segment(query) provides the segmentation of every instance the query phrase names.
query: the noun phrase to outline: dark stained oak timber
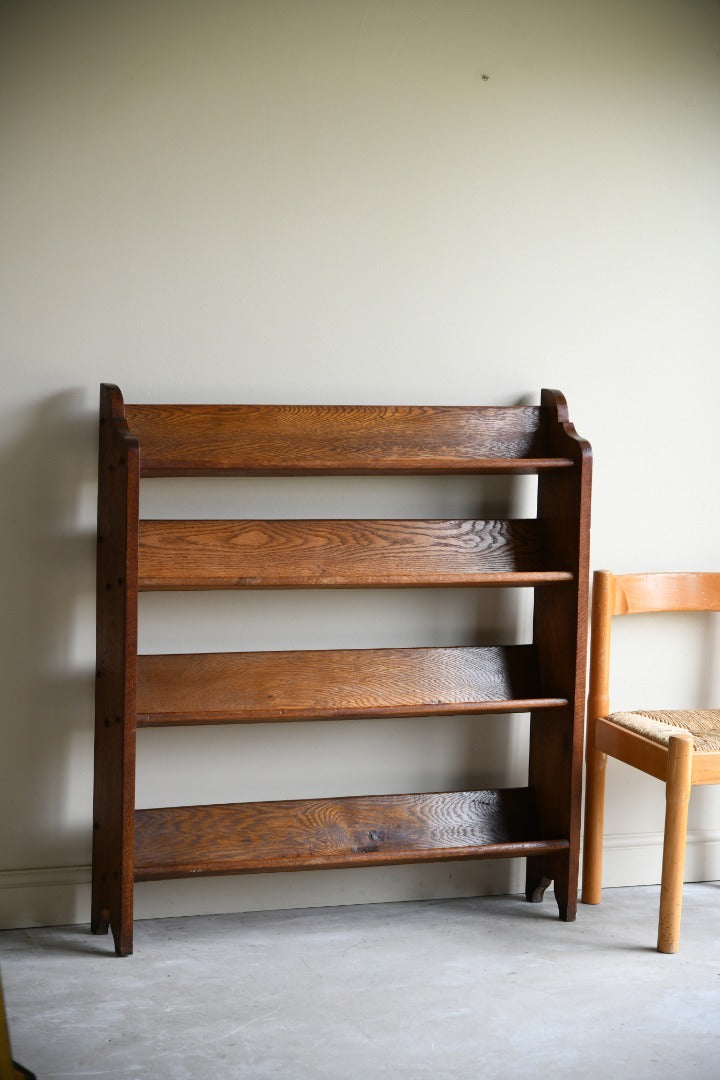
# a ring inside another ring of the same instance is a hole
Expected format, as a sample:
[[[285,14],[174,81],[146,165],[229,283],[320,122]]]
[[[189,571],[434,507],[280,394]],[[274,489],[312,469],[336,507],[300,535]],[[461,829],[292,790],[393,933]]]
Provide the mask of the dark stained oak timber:
[[[199,521],[148,520],[139,522],[139,586],[140,590],[191,589],[460,586],[481,585],[529,585],[569,580],[572,576],[561,564],[549,565],[537,521],[415,520],[285,520]]]
[[[554,890],[561,918],[570,922],[576,917],[579,863],[585,681],[587,646],[591,472],[592,460],[590,445],[579,436],[569,421],[566,401],[559,392],[543,390],[541,400],[547,410],[548,429],[554,451],[573,459],[573,470],[544,474],[538,478],[538,520],[542,523],[550,560],[557,560],[572,570],[572,580],[551,590],[535,590],[533,640],[537,646],[542,690],[549,695],[561,692],[568,697],[568,706],[553,713],[553,724],[545,724],[545,713],[530,713],[529,782],[537,798],[538,819],[543,835],[567,835],[571,842],[567,852],[555,857],[528,859],[525,894],[531,899],[548,879],[554,879]]]
[[[410,862],[516,856],[561,852],[567,848],[567,838],[543,838],[536,832],[532,794],[525,788],[519,789],[371,796],[179,807],[135,811],[136,881],[202,875],[377,865]]]
[[[563,394],[543,389],[539,406],[487,407],[457,406],[126,405],[116,385],[101,386],[98,516],[97,653],[92,928],[97,934],[112,929],[118,954],[132,953],[133,882],[189,876],[512,856],[526,857],[526,895],[537,902],[552,881],[561,919],[574,919],[577,899],[592,452],[570,423]],[[530,712],[527,788],[508,790],[327,798],[205,806],[135,809],[136,728],[141,727],[520,712]],[[140,590],[527,586],[534,589],[532,643],[506,646],[144,655],[137,653],[137,603]],[[227,476],[537,474],[537,515],[530,520],[139,520],[140,484],[150,477]]]
[[[128,432],[122,418],[122,398],[117,388],[102,386],[100,398],[97,535],[95,716],[91,930],[100,935],[112,931],[117,954],[126,955],[132,952],[133,875],[136,712],[135,685],[137,658],[137,529],[139,486],[139,458],[137,442]]]
[[[566,698],[541,698],[535,650],[531,645],[502,647],[470,647],[193,654],[144,655],[138,656],[137,725],[151,726],[328,719],[353,716],[386,717],[517,711],[567,706]]]
[[[126,405],[127,424],[141,445],[141,476],[208,475],[399,474],[485,472],[533,473],[547,469],[571,467],[570,460],[548,453],[542,410],[536,406],[515,407],[174,405],[142,405]]]

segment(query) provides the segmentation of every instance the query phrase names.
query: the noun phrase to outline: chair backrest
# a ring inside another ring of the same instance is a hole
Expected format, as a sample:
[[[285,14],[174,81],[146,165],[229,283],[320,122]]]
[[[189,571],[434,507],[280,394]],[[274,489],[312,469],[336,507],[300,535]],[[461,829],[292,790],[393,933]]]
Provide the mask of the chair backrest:
[[[690,611],[720,611],[720,573],[698,572],[682,572],[678,573],[651,573],[611,575],[614,587],[613,614],[619,615],[649,612]],[[597,574],[606,574],[604,570]]]
[[[639,573],[618,575],[606,570],[598,570],[593,575],[588,711],[588,717],[606,716],[609,710],[609,672],[612,617],[618,615],[681,611],[720,611],[720,572]]]

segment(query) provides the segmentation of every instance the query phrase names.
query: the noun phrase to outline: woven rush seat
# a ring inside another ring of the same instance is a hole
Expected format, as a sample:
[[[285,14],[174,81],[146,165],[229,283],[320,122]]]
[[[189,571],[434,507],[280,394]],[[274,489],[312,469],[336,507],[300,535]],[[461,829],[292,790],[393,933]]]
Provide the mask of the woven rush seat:
[[[671,736],[686,733],[692,735],[694,752],[705,752],[720,751],[720,709],[698,709],[696,710],[661,710],[618,712],[609,715],[608,721],[625,728],[667,747]]]

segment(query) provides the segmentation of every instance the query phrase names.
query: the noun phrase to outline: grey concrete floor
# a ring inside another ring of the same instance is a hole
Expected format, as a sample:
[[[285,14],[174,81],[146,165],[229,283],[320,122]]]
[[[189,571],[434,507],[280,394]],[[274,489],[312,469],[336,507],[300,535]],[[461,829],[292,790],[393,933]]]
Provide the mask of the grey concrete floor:
[[[196,1080],[203,1078],[290,1078],[294,1080],[372,1080],[376,1078],[513,1080],[522,1077],[720,1078],[720,883],[686,885],[681,952],[667,957],[653,951],[659,888],[606,889],[601,907],[580,907],[576,923],[560,923],[551,895],[540,905],[528,905],[518,897],[493,897],[155,920],[136,923],[134,957],[115,958],[108,938],[92,938],[85,926],[8,931],[0,933],[0,965],[15,1058],[44,1080],[86,1078]]]

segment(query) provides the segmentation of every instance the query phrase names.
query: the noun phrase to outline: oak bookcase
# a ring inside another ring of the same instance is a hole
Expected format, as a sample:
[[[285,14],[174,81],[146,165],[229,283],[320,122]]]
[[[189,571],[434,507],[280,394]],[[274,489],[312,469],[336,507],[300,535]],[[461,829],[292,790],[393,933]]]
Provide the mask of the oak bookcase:
[[[111,930],[118,955],[132,953],[134,882],[189,876],[517,856],[527,857],[526,894],[538,901],[552,880],[562,920],[576,915],[586,639],[591,451],[569,422],[563,395],[544,389],[539,406],[469,407],[186,405],[125,404],[117,386],[102,384],[100,401],[94,829],[91,928],[95,934]],[[136,728],[367,717],[407,717],[504,712],[530,712],[528,786],[490,791],[457,791],[138,809],[135,805]],[[508,646],[138,655],[137,644],[138,593],[145,590],[432,587],[527,587],[534,589],[532,642]],[[526,520],[142,520],[139,515],[139,482],[149,476],[288,475],[537,474],[537,516]]]

